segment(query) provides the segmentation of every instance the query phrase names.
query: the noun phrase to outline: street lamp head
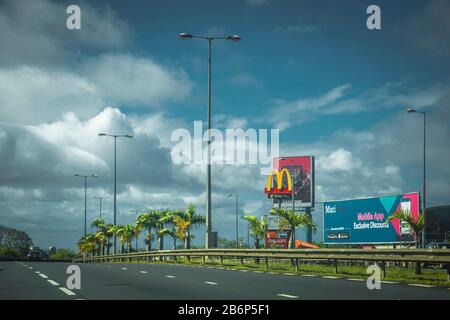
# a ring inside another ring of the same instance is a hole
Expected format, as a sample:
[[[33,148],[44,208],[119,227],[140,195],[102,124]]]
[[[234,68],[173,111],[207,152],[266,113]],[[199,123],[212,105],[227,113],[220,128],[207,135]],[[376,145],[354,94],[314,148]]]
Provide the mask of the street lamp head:
[[[99,133],[98,136],[105,136],[108,134],[104,133]]]
[[[180,33],[178,36],[179,38],[184,39],[188,39],[193,38],[193,35],[188,33]]]
[[[125,135],[124,136],[124,137],[129,138],[133,138],[133,135],[129,134]]]
[[[231,197],[233,195],[229,193],[226,194],[227,197]]]
[[[96,174],[92,174],[92,177],[97,178],[99,176]]]
[[[406,112],[411,113],[413,113],[418,112],[416,110],[411,108],[407,108],[406,111]]]
[[[76,174],[73,176],[80,177],[80,175],[78,174]]]
[[[240,39],[242,38],[238,35],[228,35],[227,37],[226,35],[226,40],[236,41],[235,42],[242,40]]]

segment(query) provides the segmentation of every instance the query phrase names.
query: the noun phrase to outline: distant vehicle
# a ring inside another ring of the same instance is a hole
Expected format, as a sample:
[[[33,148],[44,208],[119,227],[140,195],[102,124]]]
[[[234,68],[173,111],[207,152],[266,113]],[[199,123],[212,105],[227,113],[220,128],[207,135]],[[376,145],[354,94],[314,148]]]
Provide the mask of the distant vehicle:
[[[30,261],[40,261],[42,260],[42,256],[41,252],[37,251],[30,251],[27,256],[27,260]]]
[[[426,247],[429,249],[450,249],[450,243],[448,242],[431,242],[426,245]]]

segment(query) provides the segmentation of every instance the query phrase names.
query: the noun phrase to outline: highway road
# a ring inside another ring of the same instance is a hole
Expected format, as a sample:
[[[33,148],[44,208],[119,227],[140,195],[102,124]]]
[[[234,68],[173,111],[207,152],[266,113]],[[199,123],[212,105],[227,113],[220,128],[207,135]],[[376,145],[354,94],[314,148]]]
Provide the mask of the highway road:
[[[393,283],[381,283],[381,290],[368,290],[365,281],[328,277],[246,272],[235,270],[227,270],[209,267],[148,264],[79,264],[81,271],[81,289],[68,290],[65,285],[69,275],[65,272],[70,263],[28,262],[0,262],[0,299],[60,299],[77,300],[116,299],[195,300],[210,299],[243,300],[265,300],[284,299],[288,300],[331,299],[390,299],[394,300],[427,299],[450,299],[450,289],[442,287],[424,287]]]

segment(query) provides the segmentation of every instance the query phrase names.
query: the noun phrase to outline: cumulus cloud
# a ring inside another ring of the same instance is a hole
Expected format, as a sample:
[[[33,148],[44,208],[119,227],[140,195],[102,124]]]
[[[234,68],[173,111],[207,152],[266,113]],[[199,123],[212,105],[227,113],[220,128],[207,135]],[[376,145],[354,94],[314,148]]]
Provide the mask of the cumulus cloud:
[[[170,68],[157,63],[149,58],[140,58],[125,54],[106,54],[88,60],[82,67],[87,76],[107,99],[112,104],[142,105],[147,106],[158,105],[167,101],[179,101],[187,97],[190,93],[193,85],[184,70],[175,68]]]

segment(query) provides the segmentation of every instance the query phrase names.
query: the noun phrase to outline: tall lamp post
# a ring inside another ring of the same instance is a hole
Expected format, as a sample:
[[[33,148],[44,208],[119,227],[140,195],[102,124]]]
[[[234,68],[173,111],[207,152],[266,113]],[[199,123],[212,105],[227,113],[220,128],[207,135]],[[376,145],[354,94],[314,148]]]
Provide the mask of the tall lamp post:
[[[113,225],[116,226],[116,220],[117,214],[116,207],[117,183],[117,165],[116,167],[117,161],[117,138],[131,138],[134,136],[130,134],[122,135],[116,135],[103,133],[99,133],[98,136],[103,137],[103,136],[112,137],[114,138],[114,181],[113,210]],[[115,234],[114,235],[113,250],[113,254],[116,254],[116,248],[117,238]]]
[[[241,40],[241,37],[237,35],[231,35],[220,37],[212,37],[195,35],[187,33],[182,33],[178,35],[182,39],[200,39],[208,41],[208,99],[207,122],[208,133],[207,136],[207,183],[206,218],[206,226],[205,247],[207,250],[210,246],[210,237],[212,229],[211,216],[211,166],[210,162],[211,158],[210,146],[211,142],[211,82],[212,81],[211,74],[212,69],[211,66],[211,49],[213,40],[226,40],[237,41]]]
[[[93,198],[95,199],[99,199],[99,217],[101,220],[102,216],[102,201],[103,199],[107,199],[111,198],[108,196],[94,196]]]
[[[425,220],[425,224],[426,222],[426,112],[417,110],[412,108],[408,108],[407,107],[406,112],[411,113],[419,113],[423,115],[423,179],[422,184],[423,182],[422,191],[423,196],[422,199],[422,212],[424,216]],[[426,228],[425,225],[422,231],[422,247],[425,248],[426,242]]]
[[[98,176],[97,174],[87,175],[85,175],[75,174],[75,177],[85,178],[84,179],[85,200],[84,211],[84,237],[86,237],[87,233],[87,178],[97,178]]]
[[[236,216],[235,220],[236,236],[236,248],[239,248],[239,236],[238,219],[238,214],[239,210],[238,203],[238,195],[236,192],[235,197],[235,210]],[[234,195],[232,194],[226,194],[227,197],[231,197]]]

